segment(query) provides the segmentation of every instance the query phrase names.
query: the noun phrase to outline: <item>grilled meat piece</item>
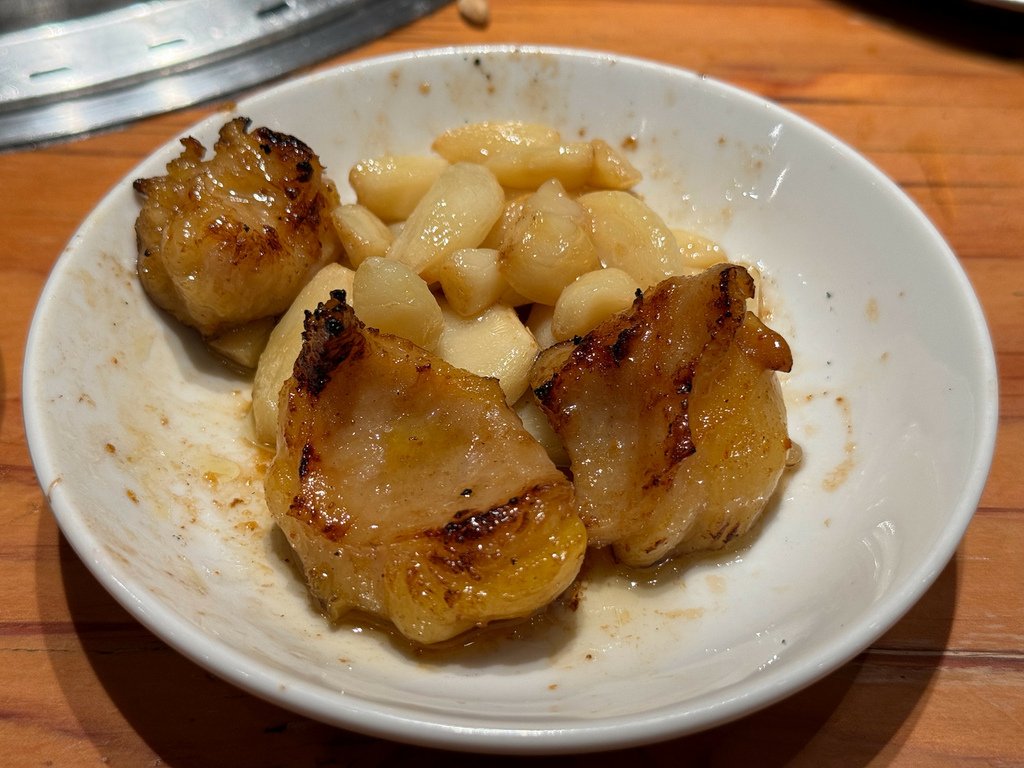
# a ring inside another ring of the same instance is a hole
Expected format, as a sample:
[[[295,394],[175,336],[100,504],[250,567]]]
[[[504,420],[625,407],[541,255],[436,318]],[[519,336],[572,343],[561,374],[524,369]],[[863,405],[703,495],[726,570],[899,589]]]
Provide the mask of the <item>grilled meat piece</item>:
[[[182,140],[183,153],[167,165],[167,175],[136,180],[133,187],[144,197],[136,225],[139,253],[137,268],[142,285],[155,303],[208,338],[253,321],[282,314],[303,286],[321,266],[336,259],[340,249],[328,212],[339,203],[338,194],[314,152],[298,139],[263,127],[248,132],[249,120],[238,117],[222,126],[211,159],[204,159],[205,147],[191,136]]]
[[[746,309],[746,300],[753,297],[754,281],[742,266],[719,265],[691,278],[668,278],[637,298],[630,310],[603,323],[585,337],[557,345],[541,353],[530,379],[536,396],[570,457],[578,511],[587,527],[591,546],[612,546],[617,559],[641,567],[685,551],[716,548],[747,531],[757,519],[782,476],[789,447],[785,409],[774,371],[789,371],[793,361],[786,341]]]
[[[528,616],[549,603],[574,581],[586,548],[586,532],[573,507],[571,485],[509,407],[496,380],[479,377],[452,366],[403,339],[364,327],[339,291],[307,317],[303,347],[281,394],[279,444],[265,484],[269,508],[300,558],[311,590],[332,619],[354,608],[389,619],[406,638],[424,644],[442,641],[490,621]]]

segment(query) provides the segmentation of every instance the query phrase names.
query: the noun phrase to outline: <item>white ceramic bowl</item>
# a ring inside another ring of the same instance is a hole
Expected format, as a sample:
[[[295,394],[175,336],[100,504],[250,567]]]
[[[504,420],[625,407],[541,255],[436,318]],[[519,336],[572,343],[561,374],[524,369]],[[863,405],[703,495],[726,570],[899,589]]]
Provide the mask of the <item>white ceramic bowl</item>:
[[[870,164],[829,135],[763,99],[678,69],[596,53],[547,49],[473,48],[426,51],[357,63],[297,80],[238,103],[237,112],[309,142],[341,184],[353,161],[385,151],[425,153],[433,136],[464,121],[509,118],[550,122],[571,137],[581,135],[634,144],[631,160],[646,174],[641,191],[672,225],[702,230],[720,241],[732,258],[760,267],[774,326],[788,337],[795,354],[795,371],[784,379],[792,436],[805,448],[805,463],[786,482],[760,530],[738,552],[670,567],[635,580],[609,572],[589,580],[580,609],[523,632],[436,655],[413,655],[378,632],[348,624],[332,628],[313,610],[268,519],[247,420],[248,383],[216,362],[184,331],[148,303],[135,277],[133,177],[158,174],[180,147],[168,144],[117,186],[76,233],[48,282],[32,326],[24,378],[25,414],[33,461],[62,531],[101,583],[147,627],[195,662],[260,697],[341,727],[413,743],[494,752],[560,752],[627,746],[689,733],[739,717],[804,687],[856,655],[896,621],[925,591],[950,558],[975,509],[989,466],[997,417],[996,376],[991,345],[979,305],[952,252],[917,208]],[[227,114],[218,114],[190,132],[209,145]]]

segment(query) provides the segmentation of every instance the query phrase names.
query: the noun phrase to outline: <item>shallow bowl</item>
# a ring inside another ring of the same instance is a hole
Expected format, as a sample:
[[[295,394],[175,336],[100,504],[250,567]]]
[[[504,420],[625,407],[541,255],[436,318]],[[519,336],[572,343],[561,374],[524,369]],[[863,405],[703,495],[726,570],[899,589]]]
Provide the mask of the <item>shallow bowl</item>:
[[[439,652],[416,654],[381,631],[354,622],[332,627],[313,609],[263,505],[260,470],[266,460],[251,440],[248,381],[223,366],[148,301],[135,277],[133,178],[159,174],[180,148],[175,141],[152,155],[102,201],[70,242],[47,283],[32,326],[25,363],[24,408],[33,462],[62,531],[99,582],[145,626],[193,661],[249,692],[305,715],[356,731],[418,744],[491,752],[569,752],[628,746],[691,733],[750,713],[807,686],[863,650],[912,607],[949,561],[976,507],[990,463],[998,409],[992,347],[979,305],[953,253],[926,218],[892,182],[843,143],[772,103],[714,80],[660,64],[577,50],[481,47],[422,51],[355,63],[284,84],[236,104],[234,113],[300,137],[317,151],[339,184],[358,159],[384,152],[425,153],[436,134],[468,120],[513,119],[550,122],[568,137],[600,137],[622,147],[646,177],[638,189],[672,226],[700,231],[719,241],[731,259],[757,267],[771,324],[790,340],[795,367],[783,380],[792,436],[804,449],[804,462],[787,478],[759,528],[737,550],[633,574],[600,567],[589,572],[579,609]],[[228,114],[219,112],[189,131],[209,146]]]

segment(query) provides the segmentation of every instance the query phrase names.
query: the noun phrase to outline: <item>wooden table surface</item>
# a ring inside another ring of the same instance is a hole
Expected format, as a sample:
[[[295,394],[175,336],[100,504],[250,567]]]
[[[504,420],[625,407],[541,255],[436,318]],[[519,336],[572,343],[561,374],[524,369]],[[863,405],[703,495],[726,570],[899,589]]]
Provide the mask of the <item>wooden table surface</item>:
[[[1000,430],[991,475],[974,519],[955,557],[921,601],[896,626],[856,659],[803,692],[738,722],[676,741],[606,756],[549,758],[561,764],[633,761],[657,765],[1024,765],[1024,198],[1024,15],[968,2],[901,3],[807,0],[492,0],[489,26],[468,25],[452,6],[334,60],[349,61],[378,54],[457,43],[511,42],[574,45],[645,57],[709,74],[779,102],[843,139],[883,169],[918,203],[952,245],[980,296],[992,330],[1000,373]],[[149,153],[216,108],[206,105],[43,149],[0,154],[0,334],[3,396],[0,418],[0,765],[205,766],[475,764],[481,759],[393,744],[318,724],[242,693],[182,658],[137,624],[93,579],[60,535],[31,467],[21,414],[22,359],[31,314],[49,271],[74,230],[107,190]]]

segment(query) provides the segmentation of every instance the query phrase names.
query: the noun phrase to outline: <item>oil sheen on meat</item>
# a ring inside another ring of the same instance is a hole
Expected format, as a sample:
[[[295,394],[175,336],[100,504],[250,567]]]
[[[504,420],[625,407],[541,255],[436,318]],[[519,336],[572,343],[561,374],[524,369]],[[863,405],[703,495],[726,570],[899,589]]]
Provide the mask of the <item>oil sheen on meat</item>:
[[[167,175],[136,180],[134,186],[144,199],[135,227],[139,246],[138,271],[141,283],[154,302],[208,338],[256,321],[282,314],[319,267],[337,258],[340,248],[328,214],[340,199],[334,185],[324,177],[322,165],[313,151],[298,139],[263,127],[248,132],[249,120],[239,117],[222,126],[212,157],[204,160],[205,147],[191,136],[182,140],[183,152],[167,165]]]
[[[497,380],[479,377],[456,368],[403,339],[363,327],[339,291],[307,317],[304,343],[292,377],[282,388],[277,452],[265,481],[269,508],[299,557],[310,588],[332,619],[355,608],[389,620],[405,637],[422,644],[440,642],[488,622],[528,616],[552,602],[576,577],[586,549],[586,531],[574,508],[572,486],[508,406]]]
[[[570,459],[577,507],[594,547],[612,546],[617,559],[632,566],[651,565],[668,556],[696,550],[715,549],[749,530],[763,511],[783,473],[791,443],[787,434],[785,409],[775,371],[789,371],[793,361],[786,341],[745,308],[754,291],[754,281],[743,267],[721,264],[693,277],[668,278],[637,298],[630,310],[603,323],[585,337],[560,344],[541,353],[531,381],[539,403],[562,440]]]

